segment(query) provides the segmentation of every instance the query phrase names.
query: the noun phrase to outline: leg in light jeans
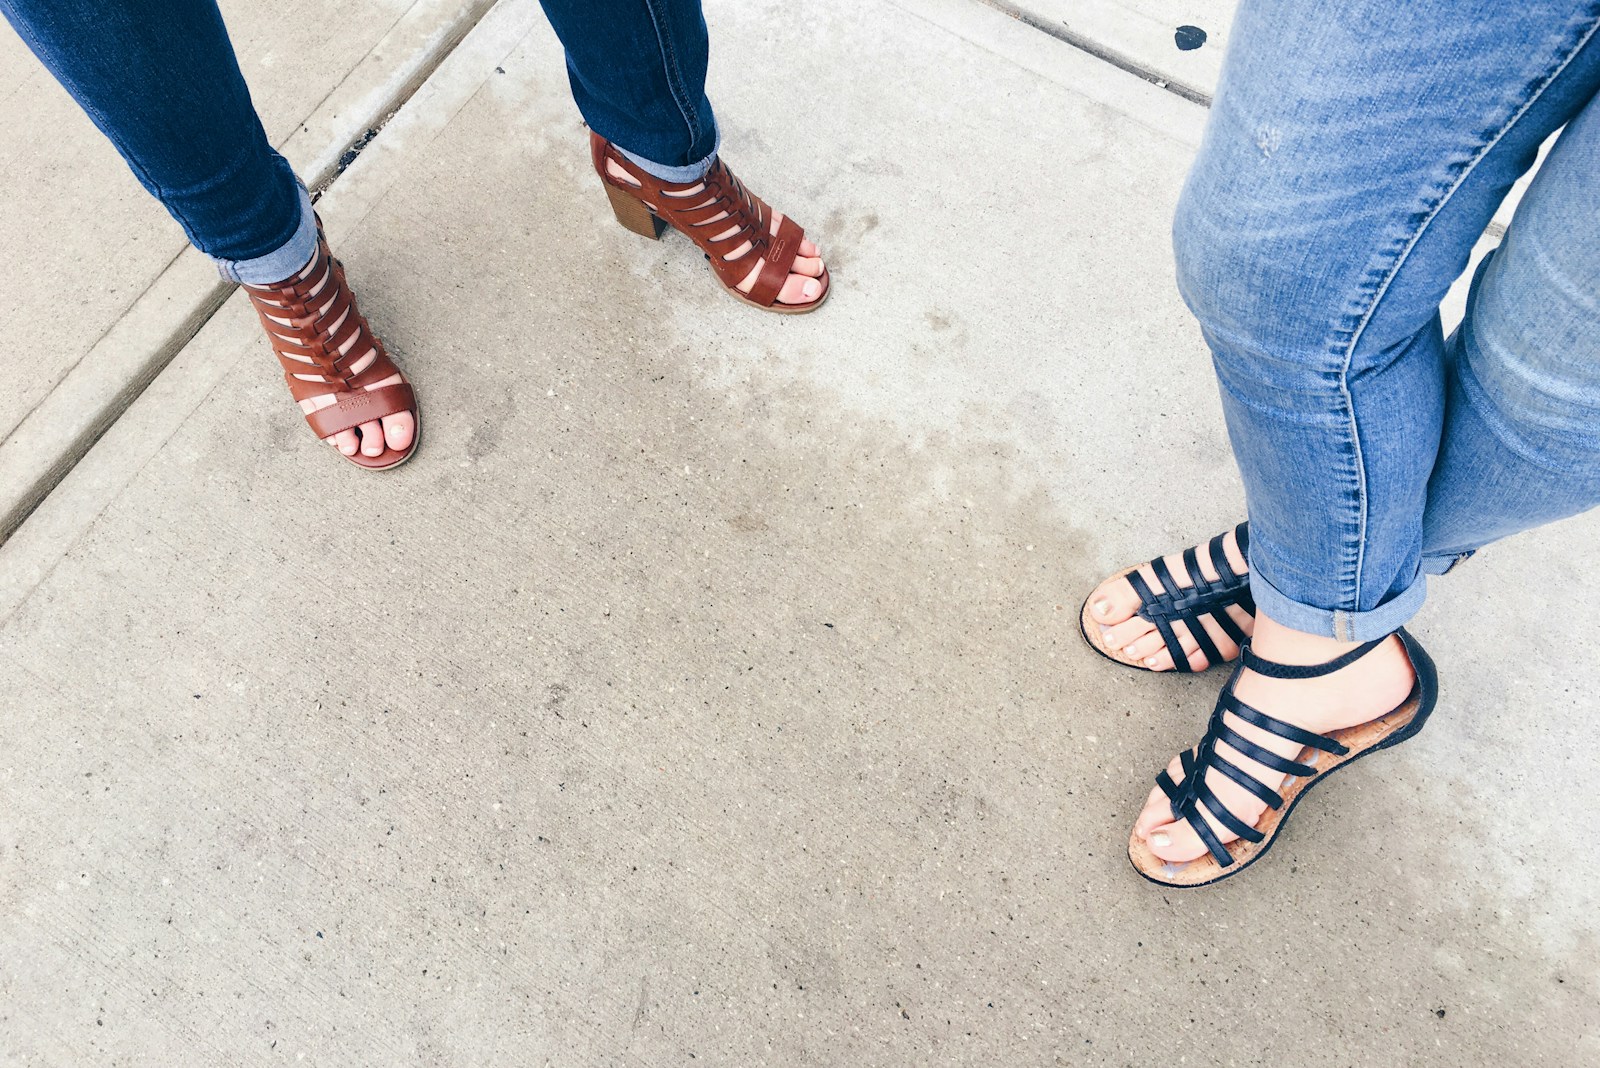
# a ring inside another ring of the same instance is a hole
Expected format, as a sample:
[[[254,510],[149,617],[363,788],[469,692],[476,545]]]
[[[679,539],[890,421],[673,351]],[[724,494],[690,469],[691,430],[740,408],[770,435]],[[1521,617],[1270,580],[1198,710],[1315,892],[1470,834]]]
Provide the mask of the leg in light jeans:
[[[1478,268],[1466,319],[1447,344],[1449,381],[1443,442],[1430,485],[1424,521],[1425,564],[1452,560],[1496,539],[1600,505],[1600,99],[1597,95],[1562,133],[1521,203],[1499,249]]]
[[[1424,577],[1490,540],[1600,503],[1600,204],[1594,180],[1599,120],[1591,103],[1600,84],[1600,4],[1561,0],[1426,2],[1244,0],[1199,159],[1185,188],[1175,225],[1179,283],[1214,355],[1228,426],[1250,503],[1252,592],[1266,616],[1297,631],[1354,642],[1383,636],[1403,624],[1422,604]],[[1498,251],[1477,277],[1466,324],[1446,341],[1438,306],[1500,202],[1549,134],[1570,122]]]

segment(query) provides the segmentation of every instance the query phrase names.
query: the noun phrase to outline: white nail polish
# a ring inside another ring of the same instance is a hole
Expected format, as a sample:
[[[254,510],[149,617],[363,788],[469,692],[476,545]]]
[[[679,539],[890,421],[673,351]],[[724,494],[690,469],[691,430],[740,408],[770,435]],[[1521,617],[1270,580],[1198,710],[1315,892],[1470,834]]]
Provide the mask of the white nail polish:
[[[1150,667],[1155,667],[1157,663],[1157,657],[1153,656],[1145,659],[1145,664]]]
[[[1160,848],[1165,848],[1171,846],[1170,836],[1164,832],[1156,832],[1151,835],[1150,841],[1153,846]]]

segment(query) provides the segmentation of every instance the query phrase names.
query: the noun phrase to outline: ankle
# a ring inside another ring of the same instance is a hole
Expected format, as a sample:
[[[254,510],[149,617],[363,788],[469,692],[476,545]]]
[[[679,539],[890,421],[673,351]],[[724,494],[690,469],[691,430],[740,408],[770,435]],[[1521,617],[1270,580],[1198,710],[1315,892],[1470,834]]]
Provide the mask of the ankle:
[[[1284,664],[1311,665],[1326,663],[1358,647],[1361,643],[1343,641],[1329,637],[1295,630],[1273,620],[1258,609],[1251,645],[1254,652],[1262,658]]]
[[[1351,664],[1331,674],[1310,680],[1274,679],[1246,671],[1237,691],[1245,702],[1264,702],[1256,707],[1276,708],[1283,700],[1294,703],[1291,719],[1320,733],[1364,722],[1397,706],[1415,682],[1415,671],[1399,638],[1393,635]],[[1293,630],[1258,613],[1251,647],[1259,657],[1282,664],[1314,665],[1326,663],[1361,645]]]

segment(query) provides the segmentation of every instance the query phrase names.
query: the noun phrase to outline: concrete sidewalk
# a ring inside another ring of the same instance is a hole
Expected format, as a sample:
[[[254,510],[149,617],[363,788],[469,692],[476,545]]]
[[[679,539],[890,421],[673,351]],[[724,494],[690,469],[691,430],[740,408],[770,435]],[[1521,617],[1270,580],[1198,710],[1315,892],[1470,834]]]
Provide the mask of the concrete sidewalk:
[[[15,208],[0,219],[0,243],[12,268],[0,280],[0,351],[13,354],[0,402],[0,539],[1,543],[232,292],[137,181],[104,137],[7,27],[0,27],[0,183]],[[348,151],[399,107],[487,9],[493,0],[364,0],[332,6],[325,0],[223,0],[221,6],[267,135],[314,190],[334,177]]]
[[[725,154],[754,189],[804,222],[826,247],[838,292],[816,316],[763,316],[721,294],[682,238],[646,243],[616,226],[593,177],[557,45],[534,4],[501,0],[335,184],[320,206],[365,308],[419,387],[427,431],[418,459],[393,475],[363,478],[314,441],[290,406],[247,303],[230,298],[0,550],[0,1063],[218,1065],[1572,1065],[1600,1060],[1597,900],[1586,803],[1600,760],[1581,740],[1596,707],[1580,669],[1600,653],[1600,527],[1592,516],[1515,539],[1441,583],[1416,630],[1441,662],[1445,702],[1423,737],[1324,786],[1260,867],[1213,890],[1164,893],[1137,878],[1124,857],[1127,829],[1157,770],[1201,732],[1219,678],[1136,677],[1086,651],[1074,620],[1083,593],[1105,570],[1231,525],[1242,505],[1202,344],[1173,290],[1167,226],[1204,110],[974,0],[879,0],[807,6],[707,0]]]

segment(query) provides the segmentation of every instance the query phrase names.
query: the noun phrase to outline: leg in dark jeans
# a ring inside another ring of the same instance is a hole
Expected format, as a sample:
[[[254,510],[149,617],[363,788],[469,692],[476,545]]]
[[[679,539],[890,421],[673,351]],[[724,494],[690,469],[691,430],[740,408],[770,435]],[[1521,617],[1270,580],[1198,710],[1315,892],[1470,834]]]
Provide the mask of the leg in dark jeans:
[[[703,178],[718,150],[717,126],[705,90],[709,49],[708,35],[699,0],[540,0],[566,51],[569,77],[575,101],[591,129],[626,152],[640,167],[667,181],[686,182]]]
[[[288,282],[314,258],[318,233],[308,197],[285,160],[267,142],[214,0],[0,0],[0,11],[120,152],[138,178],[168,209],[196,247],[214,259],[226,277],[258,287]],[[704,91],[708,45],[698,0],[547,0],[546,9],[567,49],[575,98],[594,129],[615,141],[622,159],[667,182],[709,182],[717,151],[717,130]],[[283,296],[288,306],[310,298],[314,314],[332,309],[338,321],[321,324],[333,336],[290,339],[268,327],[302,411],[310,418],[353,389],[385,389],[402,381],[398,372],[371,383],[368,368],[388,366],[380,345],[354,309],[340,272],[334,289],[295,296]],[[779,215],[741,196],[727,217],[729,230],[751,238],[724,258],[753,265],[741,289],[748,295],[759,280],[776,302],[803,305],[826,291],[826,275],[815,245],[786,239],[796,228]],[[335,421],[325,414],[312,420],[319,434],[349,456],[390,459],[384,449],[404,450],[413,438],[409,411],[375,412],[368,402],[369,421],[328,432]],[[639,185],[620,164],[612,176],[621,184]],[[308,397],[307,383],[329,385],[332,391]],[[770,226],[770,240],[750,225]]]
[[[227,277],[259,283],[280,281],[310,260],[316,239],[308,203],[287,161],[270,146],[253,106],[215,0],[0,0],[0,8],[24,41],[115,146],[145,188],[166,206],[196,247],[217,261]]]
[[[0,9],[37,56],[116,147],[142,184],[165,205],[195,246],[214,260],[225,277],[248,284],[294,397],[317,433],[362,467],[392,467],[408,455],[415,436],[414,399],[359,311],[339,269],[320,242],[309,198],[285,159],[270,146],[252,103],[215,0],[0,0]]]

